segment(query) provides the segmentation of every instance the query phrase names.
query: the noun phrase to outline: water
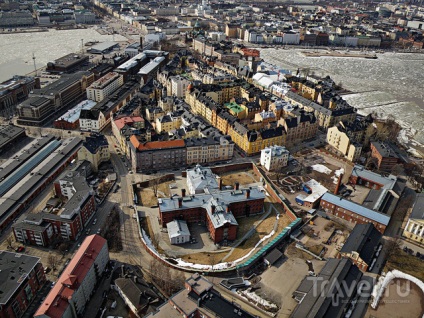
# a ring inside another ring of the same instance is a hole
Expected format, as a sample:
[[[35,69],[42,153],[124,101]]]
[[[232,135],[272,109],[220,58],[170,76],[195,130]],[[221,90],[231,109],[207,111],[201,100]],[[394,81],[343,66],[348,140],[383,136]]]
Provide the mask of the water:
[[[359,113],[366,114],[376,112],[382,119],[391,113],[404,129],[401,135],[402,141],[406,142],[407,137],[412,138],[420,144],[424,144],[424,54],[400,53],[391,53],[377,54],[378,59],[343,58],[326,57],[316,58],[303,56],[300,49],[261,49],[261,56],[264,60],[280,67],[294,71],[300,68],[308,68],[317,75],[323,76],[330,75],[336,83],[342,83],[343,87],[356,93],[343,96],[351,105],[357,108]]]
[[[48,62],[70,53],[81,52],[81,38],[85,43],[89,41],[98,41],[102,42],[107,41],[126,41],[125,37],[118,35],[102,35],[93,29],[58,30],[51,29],[47,32],[26,33],[4,34],[0,34],[0,82],[8,79],[14,75],[24,75],[34,71],[34,64],[32,58],[34,52],[36,59],[36,64],[37,68],[45,66]]]

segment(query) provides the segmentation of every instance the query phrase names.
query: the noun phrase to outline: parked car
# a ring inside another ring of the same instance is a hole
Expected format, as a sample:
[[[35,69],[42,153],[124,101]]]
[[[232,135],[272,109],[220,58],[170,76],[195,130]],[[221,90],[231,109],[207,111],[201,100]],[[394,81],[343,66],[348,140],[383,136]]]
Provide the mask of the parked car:
[[[18,252],[22,252],[26,249],[24,248],[26,247],[20,246],[16,248],[15,251]]]
[[[97,222],[97,218],[93,220],[92,224],[95,225]]]

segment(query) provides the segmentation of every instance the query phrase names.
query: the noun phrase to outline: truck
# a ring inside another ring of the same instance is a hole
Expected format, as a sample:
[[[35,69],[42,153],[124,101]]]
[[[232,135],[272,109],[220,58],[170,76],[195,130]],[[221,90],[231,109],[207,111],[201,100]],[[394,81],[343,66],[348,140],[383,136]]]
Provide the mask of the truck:
[[[303,206],[304,204],[304,202],[305,196],[301,195],[298,195],[295,199],[296,203],[299,205]]]
[[[311,194],[312,193],[312,189],[308,186],[309,185],[303,184],[303,191],[307,193],[307,194]]]

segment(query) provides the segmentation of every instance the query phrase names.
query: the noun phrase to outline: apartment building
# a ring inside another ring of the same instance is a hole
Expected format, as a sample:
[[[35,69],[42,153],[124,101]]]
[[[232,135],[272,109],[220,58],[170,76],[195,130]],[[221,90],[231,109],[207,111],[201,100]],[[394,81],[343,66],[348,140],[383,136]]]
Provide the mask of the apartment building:
[[[130,149],[130,159],[133,171],[150,171],[155,170],[180,168],[186,165],[186,159],[187,157],[185,144],[184,140],[157,141],[151,142],[140,142],[135,135],[130,137],[129,145]]]
[[[218,135],[218,136],[205,137],[201,138],[188,138],[184,139],[186,150],[187,160],[186,158],[187,165],[202,163],[208,163],[220,161],[225,161],[230,159],[233,157],[234,149],[234,143],[232,141],[230,136],[222,136]]]
[[[337,126],[330,127],[327,131],[327,135],[326,140],[328,144],[336,150],[336,152],[340,154],[350,161],[355,163],[359,158],[361,154],[362,150],[362,144],[351,140],[345,130],[341,127],[337,125]]]
[[[371,152],[371,156],[377,159],[377,169],[384,171],[391,171],[395,165],[402,163],[401,158],[395,148],[389,143],[374,141],[370,143]]]
[[[289,151],[285,147],[281,146],[271,146],[265,148],[261,150],[260,164],[268,171],[277,171],[286,166],[287,166],[289,157]]]
[[[24,254],[5,251],[0,251],[0,271],[2,274],[0,277],[0,306],[0,318],[19,318],[24,315],[29,306],[31,306],[37,294],[46,283],[46,279],[43,266],[40,261],[40,258]]]
[[[190,81],[186,78],[182,76],[178,75],[176,76],[172,76],[169,78],[171,90],[167,92],[171,95],[174,96],[181,98],[184,97],[187,89],[190,83]]]
[[[107,266],[109,261],[109,253],[107,243],[105,239],[98,235],[91,235],[85,239],[49,293],[36,312],[34,317],[47,318],[71,317],[82,316],[85,310],[87,304],[94,292],[95,288]]]
[[[274,128],[255,130],[250,130],[245,126],[237,122],[236,121],[233,125],[228,127],[228,133],[235,144],[249,156],[255,154],[259,154],[261,150],[267,147],[275,145],[283,145],[287,142],[285,141],[286,135],[284,131],[284,127],[280,126]]]
[[[51,207],[46,211],[38,213],[31,213],[18,219],[12,226],[13,231],[16,241],[26,244],[48,247],[56,237],[60,237],[64,240],[69,240],[74,241],[78,239],[89,223],[91,218],[96,211],[96,205],[94,197],[94,191],[87,183],[86,179],[75,170],[71,171],[67,170],[54,183],[55,192],[58,197],[65,198],[65,203],[61,206],[57,208]]]
[[[78,160],[86,160],[90,162],[94,172],[97,172],[99,166],[102,162],[106,162],[110,160],[110,155],[109,146],[108,142],[106,138],[103,134],[95,134],[93,133],[85,139],[81,148],[78,153]]]
[[[98,102],[100,102],[110,95],[125,83],[122,75],[115,72],[110,72],[90,85],[87,89],[87,99]]]
[[[315,137],[317,133],[318,129],[318,122],[313,112],[307,112],[304,110],[296,107],[290,111],[287,116],[280,119],[278,123],[283,126],[285,131],[286,135],[285,145],[289,146],[294,145],[298,143]]]

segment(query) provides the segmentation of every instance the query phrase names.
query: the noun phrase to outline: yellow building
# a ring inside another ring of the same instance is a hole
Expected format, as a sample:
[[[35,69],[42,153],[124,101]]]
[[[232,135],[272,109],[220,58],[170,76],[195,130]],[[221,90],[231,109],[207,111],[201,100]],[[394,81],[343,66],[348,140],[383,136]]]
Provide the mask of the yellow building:
[[[338,152],[350,161],[355,163],[359,158],[361,154],[362,150],[362,144],[354,141],[347,135],[346,131],[339,126],[334,126],[332,127],[328,128],[326,142]]]
[[[245,126],[237,122],[236,122],[231,126],[229,126],[228,132],[234,142],[240,148],[245,152],[248,156],[257,154],[261,152],[261,150],[267,147],[275,145],[285,145],[285,137],[284,128],[281,126],[274,128],[260,130],[258,131],[254,130],[250,130]]]
[[[78,153],[78,160],[86,160],[90,162],[94,172],[97,172],[99,165],[103,162],[110,160],[110,156],[109,147],[107,140],[105,136],[100,134],[92,134],[91,136],[87,137]]]
[[[408,238],[422,245],[424,241],[424,193],[416,194],[416,198],[410,215],[407,223],[404,230],[403,235]]]
[[[223,105],[225,106],[223,107],[227,108],[229,113],[235,117],[239,119],[245,119],[247,116],[247,110],[245,105],[240,105],[235,102],[230,102]]]

